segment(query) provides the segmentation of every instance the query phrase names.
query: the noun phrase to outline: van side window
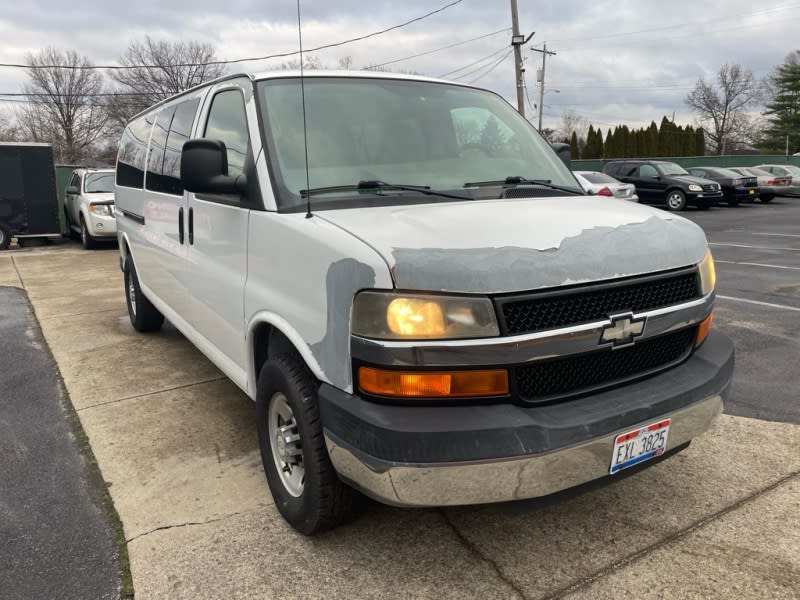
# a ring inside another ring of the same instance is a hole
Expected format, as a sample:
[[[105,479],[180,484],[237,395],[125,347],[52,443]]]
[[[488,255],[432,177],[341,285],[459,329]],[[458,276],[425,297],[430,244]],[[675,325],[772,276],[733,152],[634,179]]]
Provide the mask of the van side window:
[[[176,108],[173,106],[160,111],[157,115],[155,121],[155,127],[152,134],[149,149],[149,154],[147,166],[146,189],[157,192],[165,192],[164,183],[162,175],[165,150],[168,132]],[[147,118],[152,119],[152,115]]]
[[[124,131],[120,141],[117,170],[117,185],[139,189],[143,188],[147,147],[150,134],[151,123],[146,122],[143,117],[130,123]]]
[[[192,126],[199,103],[199,99],[193,99],[177,105],[172,121],[166,143],[163,165],[163,179],[164,187],[163,192],[176,195],[183,195],[183,190],[180,180],[180,173],[181,153],[184,143],[190,138]]]
[[[213,99],[203,138],[219,140],[225,143],[227,149],[228,167],[228,175],[236,176],[242,173],[249,144],[249,137],[242,93],[237,90],[226,90],[217,94]]]

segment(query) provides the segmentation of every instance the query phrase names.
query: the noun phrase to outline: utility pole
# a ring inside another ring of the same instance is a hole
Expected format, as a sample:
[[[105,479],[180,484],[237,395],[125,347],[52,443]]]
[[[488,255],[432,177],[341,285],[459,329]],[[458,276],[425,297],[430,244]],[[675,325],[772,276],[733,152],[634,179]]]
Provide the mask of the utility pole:
[[[514,50],[515,60],[515,76],[518,106],[518,110],[523,117],[525,116],[524,89],[524,84],[523,75],[524,71],[521,52],[521,46],[527,43],[534,34],[532,32],[527,38],[519,32],[519,24],[517,6],[517,0],[511,0],[512,32],[512,45]]]
[[[542,119],[545,83],[545,78],[546,56],[549,55],[556,55],[556,52],[548,51],[546,44],[544,42],[542,51],[533,47],[532,51],[542,53],[542,65],[539,78],[540,86],[540,91],[538,111],[539,111],[538,122],[538,128],[541,133],[542,126]]]

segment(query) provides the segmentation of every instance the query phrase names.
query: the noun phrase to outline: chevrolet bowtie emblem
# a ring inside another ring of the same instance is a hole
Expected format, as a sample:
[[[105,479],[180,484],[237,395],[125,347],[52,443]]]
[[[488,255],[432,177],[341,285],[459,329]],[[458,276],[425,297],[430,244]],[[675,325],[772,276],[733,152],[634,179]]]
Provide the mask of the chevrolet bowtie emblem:
[[[611,323],[603,328],[600,340],[600,344],[612,343],[614,348],[633,344],[635,339],[643,334],[646,321],[646,316],[635,318],[632,313],[610,315]]]

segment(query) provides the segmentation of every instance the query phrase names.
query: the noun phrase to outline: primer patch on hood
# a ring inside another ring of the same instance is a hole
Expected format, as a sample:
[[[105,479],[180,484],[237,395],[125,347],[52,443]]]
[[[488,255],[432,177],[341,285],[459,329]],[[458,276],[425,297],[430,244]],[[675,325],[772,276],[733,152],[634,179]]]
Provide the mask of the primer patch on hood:
[[[685,219],[665,219],[660,216],[653,216],[643,222],[623,224],[615,227],[601,226],[588,228],[575,235],[563,238],[558,245],[540,249],[510,246],[479,248],[397,248],[392,251],[394,282],[399,289],[489,294],[522,291],[643,274],[691,265],[702,259],[707,247],[705,236],[699,227]]]

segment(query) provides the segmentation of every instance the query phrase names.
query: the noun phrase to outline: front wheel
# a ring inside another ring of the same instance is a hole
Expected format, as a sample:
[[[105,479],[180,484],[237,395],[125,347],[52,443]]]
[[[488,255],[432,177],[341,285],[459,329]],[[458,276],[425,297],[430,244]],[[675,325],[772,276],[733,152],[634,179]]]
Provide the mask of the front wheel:
[[[675,189],[668,192],[666,201],[668,209],[672,211],[681,211],[685,209],[687,204],[686,199],[684,193],[680,190]]]
[[[96,247],[96,243],[94,239],[89,232],[84,218],[81,215],[80,220],[80,232],[81,242],[86,250],[93,249]]]
[[[301,361],[291,355],[284,355],[265,362],[258,379],[256,405],[258,438],[264,471],[277,509],[289,524],[303,534],[310,535],[336,526],[356,516],[361,495],[340,481],[328,455],[317,403],[316,382]]]
[[[151,332],[160,330],[164,320],[163,316],[142,293],[132,258],[128,255],[124,269],[124,279],[127,307],[131,324],[138,332]]]

